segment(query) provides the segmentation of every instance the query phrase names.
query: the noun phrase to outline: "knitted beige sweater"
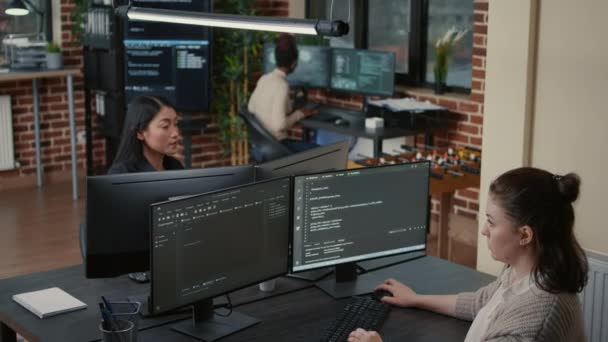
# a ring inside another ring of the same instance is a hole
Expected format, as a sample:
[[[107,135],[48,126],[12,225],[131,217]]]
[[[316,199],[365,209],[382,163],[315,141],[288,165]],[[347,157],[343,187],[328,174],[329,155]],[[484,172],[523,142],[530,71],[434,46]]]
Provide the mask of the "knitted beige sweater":
[[[481,340],[485,342],[526,342],[530,341],[549,342],[586,342],[583,326],[581,306],[576,294],[566,293],[554,294],[537,289],[528,291],[521,295],[513,297],[508,301],[496,308],[496,320],[490,323],[487,331]],[[473,320],[479,311],[489,300],[505,280],[507,272],[503,272],[497,280],[475,292],[463,293],[458,294],[456,309],[456,317],[467,320]]]

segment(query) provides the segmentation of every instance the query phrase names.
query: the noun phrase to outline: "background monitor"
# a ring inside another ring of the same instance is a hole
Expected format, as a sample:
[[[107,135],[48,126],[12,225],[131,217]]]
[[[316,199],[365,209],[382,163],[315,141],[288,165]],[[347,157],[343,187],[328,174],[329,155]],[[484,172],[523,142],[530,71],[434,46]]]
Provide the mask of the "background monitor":
[[[347,166],[350,141],[346,140],[333,144],[319,147],[295,154],[256,166],[255,177],[256,181],[288,176],[345,169]]]
[[[371,168],[347,170],[298,176],[294,177],[294,205],[292,245],[293,246],[292,271],[296,272],[336,265],[343,268],[345,273],[356,270],[354,262],[422,250],[426,249],[426,238],[429,216],[429,162],[422,162]],[[344,281],[353,281],[356,277],[356,273],[345,276]],[[341,270],[336,268],[336,279],[341,282]]]
[[[331,89],[340,91],[361,93],[371,95],[392,96],[394,91],[395,55],[393,52],[387,52],[340,48],[332,48],[330,85]]]
[[[87,278],[113,277],[131,272],[145,271],[149,270],[149,238],[149,204],[165,201],[174,196],[193,195],[250,183],[254,181],[254,170],[252,166],[231,167],[123,174],[89,177],[87,179],[85,241],[85,270]]]
[[[291,196],[291,178],[281,178],[173,201],[151,205],[152,244],[151,249],[151,305],[154,315],[188,305],[194,305],[194,323],[187,321],[179,324],[172,329],[206,340],[212,340],[226,334],[226,331],[215,331],[213,322],[224,327],[236,324],[238,330],[245,328],[239,324],[258,321],[249,317],[243,320],[233,313],[227,318],[213,315],[212,298],[287,273],[288,267]],[[205,319],[204,314],[210,314],[210,318]]]
[[[205,110],[209,109],[210,89],[210,51],[209,40],[163,39],[147,38],[149,39],[125,39],[123,43],[125,48],[125,90],[126,104],[138,96],[160,96],[167,99],[180,111],[192,111]]]
[[[330,62],[330,48],[321,46],[312,46],[298,45],[298,63],[295,71],[287,76],[287,80],[291,86],[318,88],[329,88]],[[264,73],[272,72],[276,67],[275,52],[275,44],[268,43],[264,45]]]
[[[126,104],[130,102],[134,97],[144,95],[164,97],[174,105],[178,111],[203,111],[208,109],[210,104],[211,54],[211,29],[206,27],[168,23],[125,20],[123,33],[124,53],[124,75]],[[211,12],[211,0],[182,0],[178,1],[156,0],[132,0],[131,4],[138,7],[199,12]]]

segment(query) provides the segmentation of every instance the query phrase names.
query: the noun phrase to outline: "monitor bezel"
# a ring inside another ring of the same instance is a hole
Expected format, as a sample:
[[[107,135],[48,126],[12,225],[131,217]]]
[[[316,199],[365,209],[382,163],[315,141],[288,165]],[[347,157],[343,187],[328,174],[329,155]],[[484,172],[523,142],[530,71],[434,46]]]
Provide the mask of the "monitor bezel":
[[[149,235],[149,217],[142,216],[141,221],[137,219],[138,227],[129,227],[123,224],[108,231],[105,227],[107,220],[112,224],[123,221],[120,217],[115,215],[109,216],[103,214],[116,199],[114,186],[137,184],[148,188],[147,184],[154,187],[156,196],[159,187],[152,184],[164,184],[168,182],[193,180],[207,183],[206,178],[228,177],[229,187],[249,184],[255,180],[255,168],[251,165],[240,166],[227,166],[212,168],[201,168],[147,172],[121,173],[93,176],[88,176],[86,180],[85,209],[83,231],[83,258],[86,278],[107,278],[119,276],[132,272],[142,272],[149,269],[149,245],[147,239]],[[140,233],[143,237],[142,244],[136,244],[128,249],[116,248],[106,241],[108,248],[100,247],[105,245],[95,238],[101,235],[117,236],[124,240],[121,229],[128,229],[128,240]],[[191,195],[224,189],[215,186],[200,192],[188,190],[183,192],[179,191],[163,191],[163,195],[150,201],[147,195],[145,205],[137,208],[148,214],[149,205],[161,199],[166,199],[173,196]],[[131,204],[120,197],[118,203],[122,205]],[[147,226],[138,224],[143,221]],[[224,186],[224,181],[220,181],[220,185]],[[183,189],[180,184],[177,189]],[[233,181],[234,176],[238,181]],[[136,194],[132,196],[141,197]],[[136,190],[141,191],[141,187]],[[121,215],[126,214],[121,211]]]
[[[287,274],[289,270],[290,259],[289,240],[286,247],[287,251],[287,263],[284,271],[269,277],[262,278],[249,282],[242,286],[235,288],[210,296],[202,297],[188,303],[174,306],[157,311],[154,304],[154,271],[153,246],[154,242],[152,237],[153,235],[152,229],[154,208],[157,206],[181,201],[190,200],[194,198],[212,195],[219,193],[226,192],[271,182],[279,182],[288,179],[289,189],[289,197],[288,201],[289,205],[288,214],[289,225],[288,230],[288,240],[291,229],[291,223],[293,215],[292,205],[293,201],[293,194],[291,177],[281,177],[258,182],[254,182],[242,185],[190,196],[174,200],[170,200],[151,204],[149,209],[150,239],[149,243],[150,247],[150,281],[149,310],[151,315],[156,315],[180,309],[186,307],[194,305],[199,302],[215,298],[243,289],[261,282],[276,278],[283,275]]]
[[[294,208],[290,208],[292,209],[290,236],[289,239],[290,249],[290,264],[289,269],[290,273],[297,273],[310,271],[328,267],[333,267],[350,263],[372,260],[417,252],[426,251],[428,244],[428,238],[425,238],[424,248],[416,249],[408,251],[400,252],[374,257],[342,262],[337,262],[327,265],[317,266],[305,269],[295,270],[294,267],[294,261],[293,248],[295,244],[294,240],[295,232],[295,225],[293,221]],[[430,196],[430,173],[432,164],[428,161],[418,161],[400,164],[375,166],[332,171],[306,174],[295,176],[293,176],[291,180],[292,184],[291,188],[294,193],[296,178],[336,173],[346,171],[367,170],[383,168],[392,168],[403,167],[407,165],[410,166],[413,164],[427,164],[427,196],[430,200],[427,200],[427,206],[426,229],[425,236],[427,236],[430,229],[430,211],[431,207]],[[343,259],[343,258],[335,260],[339,261]]]
[[[255,165],[255,172],[254,177],[257,182],[258,179],[263,180],[311,173],[306,171],[300,172],[292,172],[283,176],[268,176],[274,173],[285,173],[282,170],[286,168],[290,168],[297,164],[298,165],[306,165],[306,163],[313,162],[321,158],[334,154],[344,153],[344,166],[331,170],[317,171],[320,172],[328,172],[340,170],[347,168],[350,143],[347,139],[327,145],[321,146],[264,163],[263,164]]]

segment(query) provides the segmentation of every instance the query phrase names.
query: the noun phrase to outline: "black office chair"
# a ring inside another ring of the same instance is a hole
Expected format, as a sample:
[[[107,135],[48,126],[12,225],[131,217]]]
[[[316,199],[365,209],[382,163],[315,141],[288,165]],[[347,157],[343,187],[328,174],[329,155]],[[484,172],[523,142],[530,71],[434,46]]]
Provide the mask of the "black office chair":
[[[249,143],[252,157],[256,163],[261,163],[266,162],[293,154],[290,150],[274,137],[258,120],[255,115],[244,109],[239,112],[239,115],[244,121],[247,127]]]

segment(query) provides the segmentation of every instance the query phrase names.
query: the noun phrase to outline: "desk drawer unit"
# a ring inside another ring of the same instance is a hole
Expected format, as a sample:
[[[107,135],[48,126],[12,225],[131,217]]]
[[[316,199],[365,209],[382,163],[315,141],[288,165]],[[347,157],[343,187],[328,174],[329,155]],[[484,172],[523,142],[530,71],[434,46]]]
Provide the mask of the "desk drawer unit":
[[[11,103],[11,96],[0,96],[0,170],[9,170],[15,168],[14,150],[12,116]]]

